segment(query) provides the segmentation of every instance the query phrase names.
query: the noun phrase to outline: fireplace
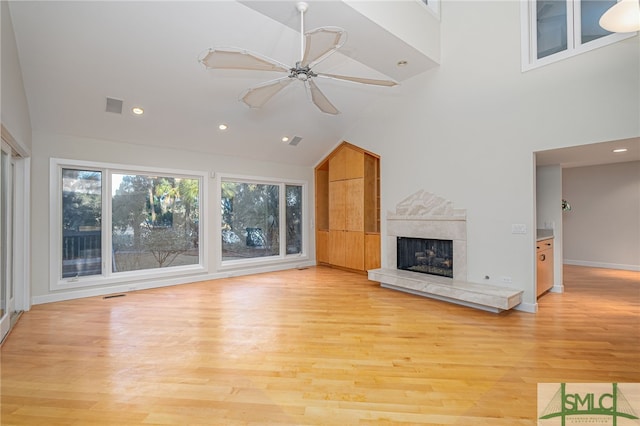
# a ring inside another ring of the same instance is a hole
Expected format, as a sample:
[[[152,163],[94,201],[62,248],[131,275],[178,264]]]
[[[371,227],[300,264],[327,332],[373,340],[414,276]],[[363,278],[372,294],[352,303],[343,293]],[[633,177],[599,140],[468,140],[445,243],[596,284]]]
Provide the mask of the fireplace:
[[[400,260],[402,250],[399,245],[398,238],[422,239],[434,241],[447,241],[450,246],[448,255],[443,254],[441,249],[435,257],[445,259],[440,261],[440,269],[451,262],[451,268],[441,277],[433,275],[433,279],[442,280],[467,281],[466,218],[466,211],[462,209],[456,209],[450,201],[425,191],[419,191],[397,204],[395,212],[387,212],[387,251],[384,260],[388,268],[404,269],[404,261]],[[429,245],[423,248],[409,248],[410,256],[415,259],[416,253],[425,252],[432,249]],[[427,279],[430,275],[420,274]],[[409,272],[422,272],[413,270]],[[423,258],[418,262],[424,262]]]
[[[395,212],[388,211],[386,223],[387,250],[383,257],[384,267],[367,271],[369,279],[378,282],[383,287],[495,312],[511,309],[522,302],[522,290],[490,286],[467,281],[467,232],[466,209],[456,209],[450,201],[422,190],[397,203]]]
[[[453,278],[453,240],[448,240],[406,237],[397,237],[397,269],[405,270],[427,274]]]

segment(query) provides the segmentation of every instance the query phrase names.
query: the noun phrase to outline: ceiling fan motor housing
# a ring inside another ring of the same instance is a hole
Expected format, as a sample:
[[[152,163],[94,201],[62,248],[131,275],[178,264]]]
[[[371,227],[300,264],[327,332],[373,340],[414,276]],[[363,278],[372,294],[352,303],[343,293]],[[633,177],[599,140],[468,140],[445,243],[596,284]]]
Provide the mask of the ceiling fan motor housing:
[[[297,62],[295,67],[291,68],[289,78],[296,78],[302,81],[306,81],[311,78],[318,76],[310,68],[309,66],[301,67],[299,62]]]

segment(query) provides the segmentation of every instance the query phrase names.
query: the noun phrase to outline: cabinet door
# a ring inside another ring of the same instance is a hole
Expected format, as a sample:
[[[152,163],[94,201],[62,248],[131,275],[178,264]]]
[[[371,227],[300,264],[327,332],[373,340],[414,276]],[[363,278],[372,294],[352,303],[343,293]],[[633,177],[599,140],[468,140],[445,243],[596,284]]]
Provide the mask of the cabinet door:
[[[346,267],[345,248],[345,236],[346,232],[338,230],[329,230],[329,263],[336,266]]]
[[[349,231],[364,231],[364,183],[362,178],[352,179],[344,181],[345,193],[345,229]]]
[[[316,259],[318,263],[329,263],[329,232],[325,231],[316,231]]]
[[[347,147],[343,148],[345,152],[345,178],[347,179],[360,178],[364,177],[365,173],[364,162],[364,153]]]
[[[537,250],[537,296],[539,296],[553,286],[554,276],[553,248],[549,248],[545,249]]]
[[[364,165],[364,152],[345,146],[336,151],[329,161],[329,181],[333,181],[347,179],[364,177],[365,170]]]
[[[342,180],[346,178],[346,174],[347,152],[345,148],[341,148],[336,152],[333,155],[329,160],[329,181],[331,182],[339,180]]]
[[[376,269],[381,267],[380,234],[365,234],[365,270]]]
[[[355,232],[345,231],[345,267],[357,270],[364,270],[364,232]]]
[[[347,190],[347,181],[342,180],[342,181],[329,182],[329,230],[346,230],[346,212]]]

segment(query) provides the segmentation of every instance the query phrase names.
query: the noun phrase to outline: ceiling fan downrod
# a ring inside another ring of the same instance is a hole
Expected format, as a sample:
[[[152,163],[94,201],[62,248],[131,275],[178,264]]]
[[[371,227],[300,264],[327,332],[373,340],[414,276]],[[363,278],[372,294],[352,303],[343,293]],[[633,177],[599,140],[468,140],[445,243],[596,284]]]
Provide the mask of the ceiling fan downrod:
[[[300,64],[304,58],[305,46],[304,22],[304,14],[308,9],[309,6],[308,3],[301,1],[296,4],[296,9],[300,12],[301,26],[300,35],[301,33],[301,49]]]

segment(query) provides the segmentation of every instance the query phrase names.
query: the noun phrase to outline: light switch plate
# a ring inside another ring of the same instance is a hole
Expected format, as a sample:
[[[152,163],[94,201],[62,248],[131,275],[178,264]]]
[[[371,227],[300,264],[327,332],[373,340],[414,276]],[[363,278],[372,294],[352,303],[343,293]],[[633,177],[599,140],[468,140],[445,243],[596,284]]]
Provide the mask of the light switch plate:
[[[525,224],[512,224],[512,234],[526,234],[527,232],[527,228]]]

